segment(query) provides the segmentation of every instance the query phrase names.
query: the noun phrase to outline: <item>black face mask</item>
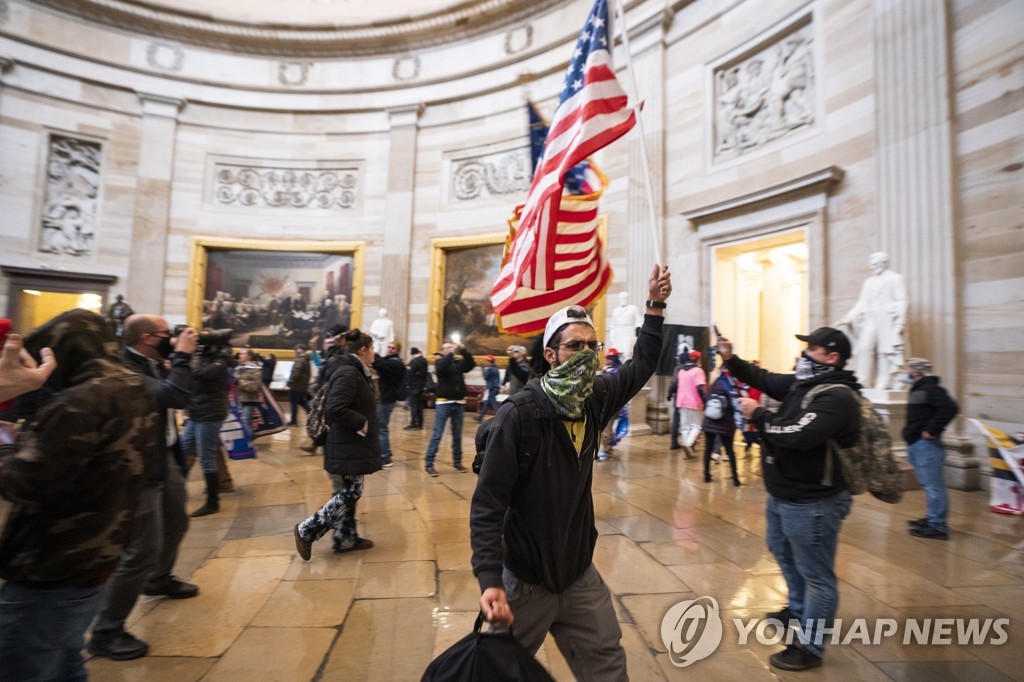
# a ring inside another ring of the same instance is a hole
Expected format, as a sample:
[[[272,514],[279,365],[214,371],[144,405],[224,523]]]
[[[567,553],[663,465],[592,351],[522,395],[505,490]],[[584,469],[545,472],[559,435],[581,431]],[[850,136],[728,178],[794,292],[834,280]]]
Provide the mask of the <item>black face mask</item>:
[[[169,337],[161,337],[159,342],[155,349],[160,356],[164,358],[169,358],[174,351],[174,348]]]
[[[834,371],[836,367],[822,363],[810,357],[806,351],[805,351],[798,360],[795,367],[796,377],[797,381],[807,381],[824,374]]]

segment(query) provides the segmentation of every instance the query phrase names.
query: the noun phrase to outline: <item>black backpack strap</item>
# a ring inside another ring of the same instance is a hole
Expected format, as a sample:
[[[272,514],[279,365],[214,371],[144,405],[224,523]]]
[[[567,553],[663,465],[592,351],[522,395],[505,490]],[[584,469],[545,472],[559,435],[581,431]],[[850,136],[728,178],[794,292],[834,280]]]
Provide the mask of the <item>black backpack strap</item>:
[[[542,443],[543,436],[541,425],[542,414],[531,392],[527,390],[520,390],[507,399],[516,407],[520,420],[520,450],[518,460],[520,475],[528,473],[537,457]]]

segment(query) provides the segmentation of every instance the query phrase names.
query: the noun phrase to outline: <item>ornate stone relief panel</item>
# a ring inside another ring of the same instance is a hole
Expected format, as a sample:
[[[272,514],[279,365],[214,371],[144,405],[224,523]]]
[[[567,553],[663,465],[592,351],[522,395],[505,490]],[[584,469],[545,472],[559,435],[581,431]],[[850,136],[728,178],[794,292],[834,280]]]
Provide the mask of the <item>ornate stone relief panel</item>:
[[[278,80],[281,85],[292,86],[300,86],[305,85],[308,80],[310,70],[313,66],[313,62],[307,61],[288,61],[279,63],[278,74]]]
[[[506,55],[512,55],[530,48],[533,41],[533,29],[532,25],[526,25],[511,30],[505,34],[504,48]]]
[[[531,180],[531,161],[529,147],[524,146],[518,148],[455,159],[451,159],[451,175],[449,181],[449,201],[468,201],[490,196],[500,196],[526,192],[529,188]]]
[[[750,152],[770,142],[813,124],[817,115],[817,75],[815,71],[813,26],[809,17],[761,43],[754,49],[714,67],[712,76],[714,141],[713,155],[716,160],[730,159]]]
[[[49,142],[46,179],[39,248],[40,252],[85,256],[91,255],[97,223],[100,186],[101,154],[101,145],[96,142],[78,139],[62,135],[51,135]]]
[[[233,206],[333,210],[349,209],[356,204],[359,170],[356,164],[310,168],[308,164],[296,164],[292,167],[278,165],[270,167],[240,163],[216,162],[214,166],[214,186],[212,195],[216,204]]]
[[[414,55],[398,57],[394,62],[392,72],[394,80],[399,81],[406,81],[416,79],[420,74],[421,63],[418,56]]]
[[[177,72],[181,70],[183,65],[185,54],[181,46],[174,44],[162,42],[152,42],[147,45],[146,57],[148,65],[154,69],[159,69]]]

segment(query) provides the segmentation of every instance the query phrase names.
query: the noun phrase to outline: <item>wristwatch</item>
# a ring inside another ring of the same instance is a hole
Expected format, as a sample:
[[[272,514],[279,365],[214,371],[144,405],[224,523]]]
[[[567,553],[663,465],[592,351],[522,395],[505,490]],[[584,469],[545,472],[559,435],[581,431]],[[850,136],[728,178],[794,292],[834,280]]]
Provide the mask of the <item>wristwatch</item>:
[[[667,309],[667,304],[663,301],[647,300],[645,303],[646,307],[654,309]]]

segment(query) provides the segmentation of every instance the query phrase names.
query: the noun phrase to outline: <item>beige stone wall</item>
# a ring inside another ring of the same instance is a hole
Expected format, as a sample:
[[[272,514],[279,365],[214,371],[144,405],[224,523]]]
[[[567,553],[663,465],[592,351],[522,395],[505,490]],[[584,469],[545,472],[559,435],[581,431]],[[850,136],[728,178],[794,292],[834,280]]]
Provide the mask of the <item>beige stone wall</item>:
[[[1024,336],[1024,195],[1024,66],[1024,45],[1019,38],[1024,27],[1024,5],[1013,0],[982,2],[959,0],[952,4],[956,171],[959,237],[958,258],[962,289],[963,358],[960,371],[964,388],[961,407],[963,414],[1020,430],[1024,413],[1024,363],[1021,359],[1021,340]]]

